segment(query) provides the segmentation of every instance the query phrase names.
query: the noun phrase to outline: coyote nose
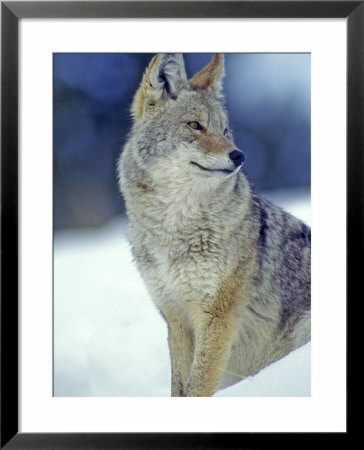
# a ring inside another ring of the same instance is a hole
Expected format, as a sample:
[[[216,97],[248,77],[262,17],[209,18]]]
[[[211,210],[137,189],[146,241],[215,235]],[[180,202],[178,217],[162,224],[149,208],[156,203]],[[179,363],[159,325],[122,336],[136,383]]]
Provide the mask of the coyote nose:
[[[245,159],[245,156],[243,152],[239,150],[235,150],[230,153],[229,152],[229,157],[236,167],[241,166]]]

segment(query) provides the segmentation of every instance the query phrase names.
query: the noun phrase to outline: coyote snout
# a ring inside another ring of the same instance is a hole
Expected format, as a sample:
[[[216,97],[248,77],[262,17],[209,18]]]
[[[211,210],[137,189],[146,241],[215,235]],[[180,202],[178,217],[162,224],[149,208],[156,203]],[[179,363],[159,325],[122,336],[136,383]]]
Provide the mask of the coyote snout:
[[[241,167],[245,159],[245,155],[241,151],[237,149],[233,142],[228,138],[228,130],[225,128],[223,135],[219,136],[215,134],[210,130],[211,126],[204,126],[197,122],[193,122],[195,125],[194,129],[200,132],[198,136],[196,136],[197,148],[195,159],[196,160],[191,162],[200,168],[200,169],[212,172],[228,174],[233,173],[236,169]]]
[[[172,373],[171,396],[211,396],[220,388],[225,387],[253,374],[310,340],[310,229],[304,223],[255,194],[241,168],[246,157],[232,140],[223,99],[222,82],[224,71],[224,55],[216,54],[209,64],[192,78],[188,80],[182,54],[159,54],[153,58],[145,72],[132,104],[133,128],[119,161],[119,178],[130,222],[129,235],[135,260],[151,295],[167,324]]]
[[[211,147],[210,147],[202,153],[196,152],[194,159],[191,163],[204,172],[210,172],[211,175],[229,175],[237,172],[242,166],[245,160],[245,156],[243,152],[239,150],[229,142],[229,146],[226,150],[223,146],[221,151],[211,151]]]

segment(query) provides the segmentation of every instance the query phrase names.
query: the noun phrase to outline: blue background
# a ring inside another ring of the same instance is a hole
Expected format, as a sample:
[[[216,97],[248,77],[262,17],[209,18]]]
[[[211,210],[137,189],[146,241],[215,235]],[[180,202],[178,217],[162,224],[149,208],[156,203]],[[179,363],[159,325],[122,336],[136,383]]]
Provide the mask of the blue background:
[[[54,120],[53,127],[54,228],[93,227],[101,225],[114,216],[124,212],[124,204],[118,189],[116,174],[116,163],[131,126],[129,110],[133,96],[140,82],[143,73],[153,54],[68,54],[56,53],[54,57]],[[310,186],[310,54],[226,54],[224,83],[227,107],[235,143],[246,154],[245,173],[258,191]],[[210,61],[212,54],[185,54],[186,71],[190,78]]]

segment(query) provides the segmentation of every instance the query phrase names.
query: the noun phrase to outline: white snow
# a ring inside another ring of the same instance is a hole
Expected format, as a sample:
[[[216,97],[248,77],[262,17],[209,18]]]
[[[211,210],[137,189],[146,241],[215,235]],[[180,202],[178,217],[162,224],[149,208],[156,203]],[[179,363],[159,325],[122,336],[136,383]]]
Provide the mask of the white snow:
[[[166,325],[151,300],[132,260],[126,234],[126,219],[119,217],[98,230],[75,230],[56,232],[54,238],[54,396],[170,396],[170,366],[168,350]],[[299,396],[310,396],[311,387],[310,364],[311,344],[308,343],[255,375],[219,392],[214,396]],[[310,197],[306,190],[294,190],[269,193],[265,196],[310,224]]]

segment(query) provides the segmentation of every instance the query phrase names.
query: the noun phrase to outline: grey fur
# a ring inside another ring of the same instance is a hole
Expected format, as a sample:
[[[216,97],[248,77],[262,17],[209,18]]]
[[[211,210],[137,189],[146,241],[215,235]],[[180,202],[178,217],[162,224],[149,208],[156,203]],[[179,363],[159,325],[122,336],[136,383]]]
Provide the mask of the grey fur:
[[[310,340],[310,230],[304,223],[254,193],[242,170],[236,170],[228,154],[236,148],[229,132],[228,121],[217,77],[222,76],[221,59],[216,60],[216,89],[197,89],[188,84],[183,61],[179,54],[168,54],[158,57],[147,71],[134,102],[136,111],[134,127],[121,155],[118,170],[121,190],[124,196],[130,223],[130,239],[135,260],[153,299],[168,324],[172,372],[172,395],[202,396],[211,395],[219,388],[227,386],[255,373]],[[203,124],[203,131],[190,130],[193,120]],[[159,84],[151,91],[149,86],[157,80]]]

